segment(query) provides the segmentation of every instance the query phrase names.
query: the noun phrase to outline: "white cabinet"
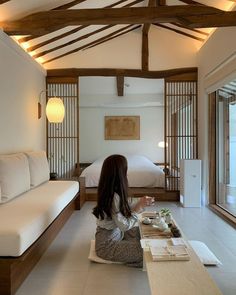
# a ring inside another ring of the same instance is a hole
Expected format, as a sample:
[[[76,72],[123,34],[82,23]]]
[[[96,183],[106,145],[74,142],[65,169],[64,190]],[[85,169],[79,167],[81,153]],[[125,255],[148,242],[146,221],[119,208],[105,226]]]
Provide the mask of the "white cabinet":
[[[201,207],[201,160],[187,160],[184,159],[180,160],[180,200],[181,204],[185,207]]]

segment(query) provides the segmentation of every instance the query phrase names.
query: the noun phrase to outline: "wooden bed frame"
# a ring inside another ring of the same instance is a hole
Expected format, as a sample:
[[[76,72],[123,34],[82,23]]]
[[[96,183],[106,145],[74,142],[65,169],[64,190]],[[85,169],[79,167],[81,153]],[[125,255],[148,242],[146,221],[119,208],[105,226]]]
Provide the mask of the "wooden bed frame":
[[[129,187],[130,195],[130,196],[135,197],[140,197],[146,195],[154,197],[156,200],[161,201],[179,201],[179,191],[168,191],[163,188],[154,187],[148,188],[143,187],[137,188],[131,187],[130,189]],[[82,200],[89,201],[96,201],[97,199],[97,189],[96,187],[92,188],[86,188],[85,183],[85,177],[79,177],[80,189],[80,196]]]
[[[13,295],[17,290],[27,276],[41,257],[45,251],[54,239],[60,230],[74,211],[75,210],[79,210],[81,206],[81,202],[79,192],[73,199],[63,210],[38,239],[19,257],[0,257],[0,295]]]

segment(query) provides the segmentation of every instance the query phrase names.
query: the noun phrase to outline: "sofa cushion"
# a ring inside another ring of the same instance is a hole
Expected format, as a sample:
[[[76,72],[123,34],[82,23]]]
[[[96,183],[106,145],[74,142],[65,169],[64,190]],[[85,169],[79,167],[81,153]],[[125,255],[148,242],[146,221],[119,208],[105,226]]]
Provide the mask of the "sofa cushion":
[[[39,186],[28,191],[23,194],[19,198],[15,198],[12,202],[5,203],[0,206],[0,215],[1,219],[0,226],[0,256],[21,256],[27,248],[32,245],[70,202],[79,191],[79,183],[76,181],[47,181]]]
[[[49,167],[45,151],[33,151],[31,152],[27,152],[25,153],[28,159],[29,163],[30,177],[30,181],[31,187],[35,187],[49,180],[50,174]]]
[[[0,203],[6,202],[30,189],[30,177],[28,161],[26,156],[22,153],[16,153],[18,154],[0,155],[0,180],[1,194]]]

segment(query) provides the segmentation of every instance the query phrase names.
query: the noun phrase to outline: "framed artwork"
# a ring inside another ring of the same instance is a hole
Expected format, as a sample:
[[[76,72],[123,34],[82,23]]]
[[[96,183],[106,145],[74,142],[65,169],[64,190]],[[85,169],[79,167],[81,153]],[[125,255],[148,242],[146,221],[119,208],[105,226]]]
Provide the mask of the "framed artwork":
[[[140,116],[105,116],[105,140],[140,140]]]

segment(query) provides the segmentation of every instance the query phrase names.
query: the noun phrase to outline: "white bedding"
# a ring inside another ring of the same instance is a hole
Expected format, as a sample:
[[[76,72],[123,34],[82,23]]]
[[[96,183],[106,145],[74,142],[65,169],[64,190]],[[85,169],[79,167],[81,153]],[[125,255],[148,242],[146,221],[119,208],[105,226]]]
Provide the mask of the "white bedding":
[[[152,163],[149,159],[144,156],[138,155],[124,155],[127,159],[128,163],[128,174],[127,172],[128,177],[129,187],[165,187],[165,176],[163,170],[159,167]],[[101,169],[103,162],[105,158],[100,158],[88,167],[84,169],[81,175],[83,177],[85,177],[85,183],[86,187],[97,187],[98,185]]]

